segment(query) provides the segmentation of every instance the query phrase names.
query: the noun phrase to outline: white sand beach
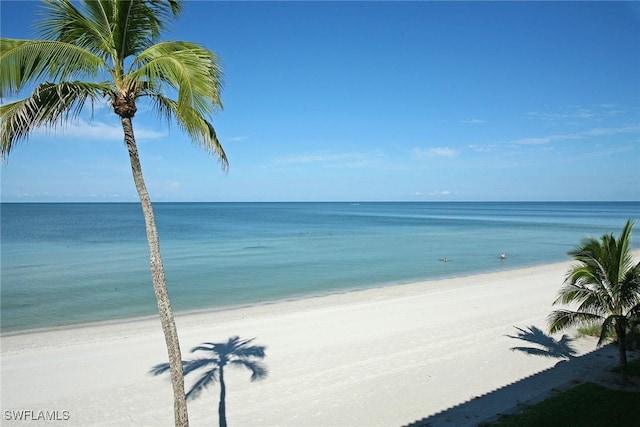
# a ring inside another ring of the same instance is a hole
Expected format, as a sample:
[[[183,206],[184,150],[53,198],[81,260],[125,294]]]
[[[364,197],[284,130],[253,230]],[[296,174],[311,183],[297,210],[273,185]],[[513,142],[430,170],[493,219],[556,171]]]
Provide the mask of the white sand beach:
[[[266,364],[270,374],[264,381],[250,383],[248,370],[228,370],[227,418],[230,426],[402,426],[430,417],[431,425],[474,425],[493,415],[511,410],[519,404],[546,395],[553,389],[587,377],[616,362],[615,352],[570,360],[530,355],[511,348],[536,344],[513,338],[519,330],[547,329],[546,318],[571,262],[566,262],[528,268],[396,286],[227,310],[181,315],[177,319],[184,359],[192,357],[188,350],[204,341],[222,342],[235,335],[245,338],[257,337],[254,343],[267,346]],[[159,320],[151,319],[74,327],[2,336],[2,425],[27,425],[31,423],[14,419],[19,415],[37,417],[39,411],[58,411],[61,425],[88,426],[173,426],[172,392],[169,379],[148,374],[150,367],[167,360]],[[219,388],[215,386],[188,404],[192,426],[216,425]],[[578,356],[595,350],[595,340],[581,339],[572,342]],[[479,404],[464,404],[483,394]]]

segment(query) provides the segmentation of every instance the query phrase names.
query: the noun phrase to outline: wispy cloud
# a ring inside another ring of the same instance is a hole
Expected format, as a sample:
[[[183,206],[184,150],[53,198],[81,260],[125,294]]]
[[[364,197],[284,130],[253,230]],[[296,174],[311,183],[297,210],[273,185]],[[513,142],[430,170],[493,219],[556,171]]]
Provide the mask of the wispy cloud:
[[[435,190],[431,192],[430,191],[429,195],[434,196],[447,196],[452,194],[450,190]]]
[[[411,151],[414,158],[419,159],[427,157],[453,157],[457,156],[459,152],[457,150],[447,147],[433,147],[428,149],[420,148],[415,148]]]
[[[594,128],[578,132],[568,133],[562,133],[531,137],[525,137],[509,141],[495,142],[484,144],[472,144],[467,146],[468,149],[476,153],[491,153],[499,150],[503,152],[505,148],[523,148],[527,147],[531,149],[542,150],[553,150],[555,143],[560,143],[564,141],[571,141],[586,140],[606,137],[627,134],[638,134],[640,137],[640,125],[630,125],[632,126],[610,127],[604,127]],[[420,154],[426,155],[426,150]],[[414,151],[414,156],[418,153]],[[432,152],[431,155],[436,155]]]
[[[427,192],[418,191],[414,194],[417,196],[448,196],[454,194],[449,190],[434,190]]]
[[[381,157],[379,153],[347,152],[341,153],[318,152],[320,153],[305,154],[301,155],[275,158],[274,163],[279,165],[304,164],[318,164],[327,167],[363,167],[370,163],[373,158]]]
[[[630,152],[634,151],[634,147],[632,145],[616,146],[600,149],[596,149],[595,151],[582,152],[576,153],[576,157],[585,158],[601,158],[604,156],[626,152]]]
[[[595,121],[615,116],[623,112],[614,105],[608,104],[601,104],[588,107],[574,106],[569,106],[561,108],[555,111],[535,112],[530,112],[525,115],[529,118],[550,121],[565,121],[588,120]]]
[[[534,137],[524,138],[513,141],[514,144],[519,145],[543,145],[558,141],[583,139],[597,137],[640,132],[640,125],[635,125],[633,126],[601,128],[596,128],[580,132],[562,134],[550,135],[539,137]]]
[[[111,124],[99,121],[92,121],[88,122],[82,119],[74,121],[65,124],[52,129],[38,129],[36,132],[40,134],[57,135],[66,137],[90,139],[91,140],[123,140],[123,131],[120,125]],[[134,129],[136,139],[140,140],[155,139],[167,136],[167,132],[145,128],[137,125]]]
[[[640,132],[640,125],[631,126],[612,128],[597,128],[593,129],[583,132],[586,137],[595,136],[612,135],[619,134]]]
[[[466,124],[481,124],[486,123],[486,121],[481,119],[473,118],[475,119],[462,120],[461,123]]]
[[[475,152],[479,152],[481,153],[494,151],[497,145],[493,144],[489,144],[483,145],[477,144],[473,144],[468,146],[469,149]]]

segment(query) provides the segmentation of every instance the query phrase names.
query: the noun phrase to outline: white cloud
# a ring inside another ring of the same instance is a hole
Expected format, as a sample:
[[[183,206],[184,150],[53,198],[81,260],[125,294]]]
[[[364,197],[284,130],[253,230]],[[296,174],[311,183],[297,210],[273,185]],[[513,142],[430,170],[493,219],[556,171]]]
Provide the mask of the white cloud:
[[[495,144],[480,145],[472,144],[474,145],[469,145],[468,148],[475,152],[490,152],[494,150],[495,148]]]
[[[536,137],[524,138],[514,141],[515,145],[541,145],[548,144],[556,140],[568,139],[577,139],[574,135],[570,138],[568,135],[562,136],[564,135],[552,135],[550,136],[540,137]]]
[[[434,147],[428,149],[416,148],[412,150],[413,157],[418,159],[426,157],[435,157],[433,156],[442,157],[454,157],[458,155],[458,151],[448,147]]]
[[[81,138],[93,140],[123,140],[123,131],[120,125],[111,124],[99,121],[92,121],[88,122],[82,119],[75,120],[77,121],[70,122],[52,129],[40,129],[35,132],[50,135],[56,135],[75,138]],[[134,133],[137,140],[155,139],[167,136],[166,132],[146,128],[134,125]]]
[[[415,195],[419,197],[422,196],[433,196],[444,197],[449,196],[453,194],[450,190],[435,190],[428,192],[417,191],[416,190]]]
[[[464,120],[460,122],[462,123],[467,124],[481,124],[486,123],[486,121],[481,119],[475,119]]]

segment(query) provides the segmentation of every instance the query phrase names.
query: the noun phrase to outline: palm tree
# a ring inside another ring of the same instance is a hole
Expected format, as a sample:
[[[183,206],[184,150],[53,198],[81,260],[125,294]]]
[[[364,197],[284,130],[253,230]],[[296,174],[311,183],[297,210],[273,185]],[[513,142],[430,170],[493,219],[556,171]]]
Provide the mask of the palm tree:
[[[255,339],[241,340],[237,335],[228,339],[227,343],[218,343],[206,342],[192,349],[191,352],[203,351],[209,353],[209,356],[183,362],[185,375],[201,369],[206,369],[194,384],[186,395],[187,399],[197,398],[201,392],[216,381],[220,382],[220,397],[218,410],[220,427],[226,427],[226,386],[224,376],[224,370],[227,365],[247,368],[252,372],[251,381],[262,379],[267,376],[267,370],[257,359],[263,359],[265,355],[265,347],[248,345]],[[153,367],[150,372],[155,375],[162,374],[170,368],[167,362]]]
[[[551,334],[575,325],[602,324],[602,329],[597,346],[602,345],[609,336],[616,336],[619,352],[622,384],[627,384],[628,378],[626,348],[627,329],[640,313],[640,262],[634,265],[629,247],[633,221],[629,220],[625,225],[618,240],[611,234],[602,236],[601,240],[590,238],[584,239],[580,246],[567,253],[579,263],[569,270],[565,281],[554,304],[577,304],[576,310],[564,309],[553,311],[548,317]]]
[[[36,86],[27,98],[0,106],[2,159],[9,155],[15,144],[26,140],[31,131],[39,127],[52,127],[79,117],[86,103],[107,102],[120,119],[135,185],[139,196],[146,225],[152,280],[170,363],[174,395],[175,425],[188,425],[179,341],[167,290],[153,210],[143,177],[133,130],[133,121],[139,100],[146,98],[160,118],[176,122],[193,141],[219,158],[224,170],[227,166],[226,155],[208,118],[220,107],[221,72],[218,59],[211,51],[197,44],[183,41],[159,41],[160,34],[171,19],[180,15],[182,0],[135,0],[127,1],[109,0],[72,2],[68,0],[43,0],[45,17],[38,25],[40,40],[0,39],[0,97],[19,94],[22,89]]]

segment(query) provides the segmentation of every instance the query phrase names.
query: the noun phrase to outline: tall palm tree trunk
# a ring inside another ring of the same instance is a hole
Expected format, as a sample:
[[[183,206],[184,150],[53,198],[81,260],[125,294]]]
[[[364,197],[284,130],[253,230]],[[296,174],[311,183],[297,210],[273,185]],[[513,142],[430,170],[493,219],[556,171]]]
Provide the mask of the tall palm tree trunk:
[[[176,426],[185,427],[189,425],[185,394],[181,351],[176,327],[168,295],[165,276],[160,252],[158,235],[152,205],[144,181],[137,148],[134,136],[131,117],[120,117],[125,137],[125,141],[128,151],[135,185],[140,199],[146,226],[146,230],[150,256],[150,264],[153,286],[167,348],[174,396],[174,418]]]
[[[619,319],[616,323],[616,331],[619,351],[619,355],[621,374],[621,385],[628,385],[628,369],[627,365],[626,342],[626,324]]]
[[[226,402],[225,404],[226,396],[226,385],[224,379],[224,368],[222,365],[219,372],[220,390],[220,398],[218,411],[219,415],[219,427],[227,427],[226,416]]]

